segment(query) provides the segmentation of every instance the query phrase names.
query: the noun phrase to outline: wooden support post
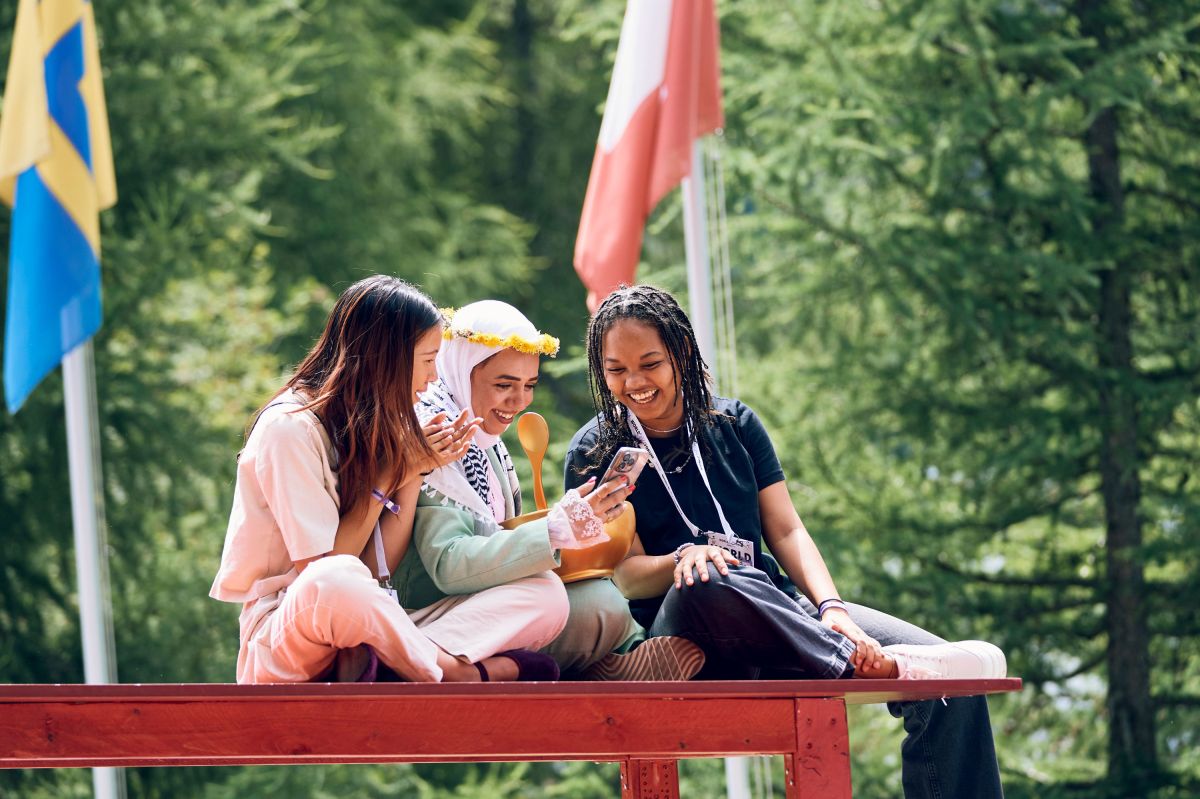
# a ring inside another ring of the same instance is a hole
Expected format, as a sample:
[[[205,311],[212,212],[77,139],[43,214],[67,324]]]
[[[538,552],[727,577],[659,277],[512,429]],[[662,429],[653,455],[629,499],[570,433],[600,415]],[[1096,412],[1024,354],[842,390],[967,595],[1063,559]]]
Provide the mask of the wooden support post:
[[[794,752],[784,754],[786,796],[790,799],[852,799],[852,789],[848,734],[845,703],[842,699],[796,699],[795,706],[796,742]]]
[[[679,799],[678,772],[678,760],[669,760],[627,758],[621,762],[621,799]]]

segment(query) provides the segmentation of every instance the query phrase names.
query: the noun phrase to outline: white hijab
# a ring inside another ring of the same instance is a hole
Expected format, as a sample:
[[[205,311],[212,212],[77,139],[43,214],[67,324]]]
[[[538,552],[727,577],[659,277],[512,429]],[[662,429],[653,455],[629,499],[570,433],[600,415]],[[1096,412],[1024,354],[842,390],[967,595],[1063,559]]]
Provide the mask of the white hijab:
[[[418,415],[423,421],[439,412],[444,412],[453,420],[464,408],[471,417],[479,415],[472,406],[471,373],[478,365],[507,347],[503,343],[517,339],[530,342],[541,340],[542,336],[528,319],[515,307],[500,301],[484,300],[460,308],[454,314],[436,362],[439,379],[422,394],[417,407]],[[463,458],[434,471],[424,479],[425,489],[432,489],[485,522],[499,523],[506,518],[505,494],[511,497],[515,514],[520,514],[520,487],[508,452],[500,437],[479,429],[475,434],[471,448]],[[504,475],[497,475],[486,456],[486,449],[494,447]],[[486,343],[469,340],[469,337],[487,339]]]
[[[504,346],[491,346],[470,341],[459,335],[455,335],[454,331],[467,331],[494,336],[504,340],[514,336],[533,341],[542,336],[534,326],[518,309],[504,302],[493,300],[484,300],[464,306],[455,312],[450,326],[451,338],[444,342],[437,356],[436,364],[439,375],[460,409],[467,409],[471,416],[479,415],[472,406],[471,385],[471,373],[477,365],[503,350]],[[486,433],[482,428],[476,432],[474,440],[483,450],[500,442],[500,436]]]

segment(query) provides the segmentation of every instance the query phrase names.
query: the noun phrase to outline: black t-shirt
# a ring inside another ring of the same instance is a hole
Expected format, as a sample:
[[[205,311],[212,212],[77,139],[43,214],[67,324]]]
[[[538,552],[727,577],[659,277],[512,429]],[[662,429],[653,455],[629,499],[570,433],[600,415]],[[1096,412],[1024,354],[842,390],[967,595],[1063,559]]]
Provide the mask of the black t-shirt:
[[[762,489],[784,480],[784,473],[762,422],[750,408],[738,400],[714,398],[714,424],[702,432],[704,464],[712,489],[735,533],[754,544],[754,565],[769,575],[776,586],[792,596],[797,591],[770,554],[762,552],[762,528],[757,495]],[[628,499],[636,511],[638,535],[648,555],[668,555],[684,542],[707,543],[703,537],[694,538],[663,487],[660,475],[648,465],[637,482],[637,489]],[[648,439],[667,472],[672,490],[686,516],[703,531],[722,532],[719,516],[690,451],[682,449],[681,436]],[[608,463],[590,463],[587,454],[597,440],[598,416],[579,430],[571,441],[565,467],[565,487],[572,488],[601,473]],[[638,622],[649,629],[663,599],[658,598],[630,600],[631,612]],[[637,446],[631,433],[626,444]]]

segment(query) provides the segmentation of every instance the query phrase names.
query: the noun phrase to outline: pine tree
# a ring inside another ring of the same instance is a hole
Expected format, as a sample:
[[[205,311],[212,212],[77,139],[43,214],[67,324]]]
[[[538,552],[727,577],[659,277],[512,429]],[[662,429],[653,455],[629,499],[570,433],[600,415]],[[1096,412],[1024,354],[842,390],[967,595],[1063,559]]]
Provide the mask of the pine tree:
[[[784,441],[786,465],[808,485],[800,507],[824,546],[875,600],[948,636],[988,636],[1006,645],[1013,671],[1033,685],[1021,717],[1003,714],[1009,733],[1052,736],[1051,755],[1002,740],[1002,759],[1034,781],[1095,781],[1121,796],[1194,784],[1194,764],[1175,756],[1199,669],[1194,625],[1179,612],[1197,592],[1196,574],[1180,567],[1196,544],[1197,493],[1189,477],[1200,426],[1195,403],[1200,375],[1196,189],[1196,4],[956,2],[876,4],[756,3],[727,7],[724,18],[730,159],[737,174],[735,246],[740,256],[740,339],[760,349],[763,366],[753,384]],[[1097,769],[1095,727],[1084,722],[1092,699],[1103,723],[1106,769]],[[1091,675],[1103,676],[1104,696],[1094,694]]]

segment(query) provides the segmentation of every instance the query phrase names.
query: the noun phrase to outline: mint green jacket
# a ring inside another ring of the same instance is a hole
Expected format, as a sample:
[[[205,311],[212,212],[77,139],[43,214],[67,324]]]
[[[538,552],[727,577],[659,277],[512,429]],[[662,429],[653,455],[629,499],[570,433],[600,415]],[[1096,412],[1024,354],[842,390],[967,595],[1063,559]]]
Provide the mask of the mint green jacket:
[[[470,594],[555,568],[559,565],[559,552],[551,548],[545,519],[528,522],[511,531],[501,530],[485,535],[492,528],[436,491],[429,495],[427,487],[419,494],[411,543],[392,580],[402,606],[411,609],[426,607],[449,595]],[[512,515],[512,499],[506,497],[506,515]]]

